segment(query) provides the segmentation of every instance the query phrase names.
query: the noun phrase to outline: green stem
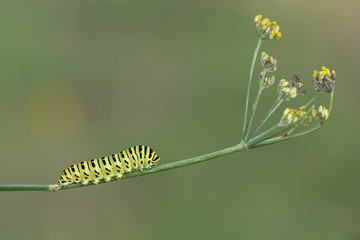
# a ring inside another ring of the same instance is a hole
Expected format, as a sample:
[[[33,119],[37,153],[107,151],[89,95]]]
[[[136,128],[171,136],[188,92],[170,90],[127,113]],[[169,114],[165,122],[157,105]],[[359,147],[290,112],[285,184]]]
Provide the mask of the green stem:
[[[145,175],[165,171],[194,164],[202,162],[223,156],[240,151],[243,151],[247,149],[246,144],[241,143],[234,146],[214,152],[195,157],[171,163],[160,165],[155,167],[151,169],[140,171],[135,171],[123,175],[122,179],[125,179]],[[0,191],[50,191],[63,190],[73,188],[83,187],[82,183],[74,183],[63,188],[59,188],[57,184],[49,185],[17,185],[13,184],[9,185],[0,185]],[[116,179],[111,179],[111,182],[118,180]],[[93,184],[91,183],[85,186],[90,186]],[[100,183],[104,183],[102,180]]]
[[[281,127],[280,123],[279,123],[275,125],[262,133],[251,139],[247,142],[247,146],[248,144],[249,146],[254,144],[254,143],[262,141],[265,136],[280,128],[281,128]]]
[[[318,94],[316,94],[313,98],[306,103],[306,105],[304,105],[306,109],[312,102],[314,102],[318,96]]]
[[[260,129],[271,116],[274,113],[284,100],[285,99],[282,99],[278,100],[280,99],[276,100],[272,107],[270,108],[268,112],[265,116],[261,121],[257,128],[253,131],[249,138],[252,138]]]
[[[269,139],[251,146],[251,148],[255,148],[259,147],[276,143],[289,140],[298,137],[302,136],[317,130],[322,127],[320,126],[322,125],[318,124],[317,125],[306,131],[293,135],[288,136],[284,138]]]
[[[254,102],[253,105],[251,113],[248,124],[245,131],[246,131],[245,133],[244,140],[246,141],[248,137],[248,134],[251,128],[252,123],[255,113],[263,88],[261,82]],[[261,80],[262,82],[265,75],[265,73]]]
[[[329,115],[330,115],[332,108],[333,104],[334,90],[330,93],[330,97],[329,110]]]
[[[311,107],[306,114],[299,119],[295,122],[277,132],[274,133],[258,141],[260,138],[259,136],[263,137],[272,131],[276,129],[276,127],[281,128],[281,125],[279,124],[276,125],[258,136],[252,139],[248,142],[245,144],[247,144],[249,148],[251,148],[261,142],[265,142],[267,140],[279,135],[292,128],[296,128],[298,124],[302,121],[310,114],[313,107]]]
[[[30,185],[14,184],[11,184],[7,185],[0,185],[0,191],[55,191],[59,189],[59,186],[55,184],[45,185]]]
[[[245,109],[243,125],[243,134],[242,138],[243,140],[246,133],[247,121],[247,115],[249,102],[250,94],[251,82],[254,69],[255,62],[259,51],[262,40],[263,39],[259,38],[255,49],[251,66],[250,71],[248,83],[246,95]]]

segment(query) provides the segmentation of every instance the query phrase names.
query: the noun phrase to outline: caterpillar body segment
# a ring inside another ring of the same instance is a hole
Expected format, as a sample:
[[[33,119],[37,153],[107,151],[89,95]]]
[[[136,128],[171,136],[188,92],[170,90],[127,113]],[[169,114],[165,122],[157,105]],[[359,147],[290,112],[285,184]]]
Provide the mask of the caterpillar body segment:
[[[118,154],[114,154],[110,157],[112,158],[113,167],[115,172],[115,176],[117,179],[121,179],[122,175],[125,173],[122,163],[121,165],[121,161]]]
[[[110,156],[100,158],[74,164],[69,167],[62,172],[59,179],[59,184],[61,187],[65,187],[74,183],[80,183],[87,186],[90,182],[97,184],[101,181],[108,182],[113,179],[121,179],[123,175],[136,170],[148,169],[156,165],[160,159],[154,151],[150,147],[139,145],[127,149],[117,154],[113,154]]]
[[[89,167],[89,163],[87,162],[82,162],[78,164],[79,166],[81,178],[82,179],[81,181],[83,185],[87,185],[90,181],[91,183],[92,175],[91,171]]]

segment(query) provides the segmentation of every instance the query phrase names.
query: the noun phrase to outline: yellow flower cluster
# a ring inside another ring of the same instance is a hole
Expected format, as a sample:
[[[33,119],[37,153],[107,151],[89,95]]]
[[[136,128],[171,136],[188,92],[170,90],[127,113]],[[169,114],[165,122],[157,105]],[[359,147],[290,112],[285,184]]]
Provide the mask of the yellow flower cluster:
[[[322,66],[320,71],[314,70],[313,75],[313,84],[315,88],[315,91],[320,92],[325,92],[329,93],[333,92],[335,85],[336,78],[336,74],[335,70],[329,70],[331,69],[324,67],[326,66]]]
[[[301,91],[302,86],[303,88],[303,83],[300,82],[301,78],[301,77],[297,75],[293,75],[290,81],[290,82],[284,79],[280,80],[279,83],[278,93],[279,95],[279,99],[285,99],[287,102],[290,98],[294,98],[298,96],[304,96],[306,93],[305,89]]]
[[[269,77],[265,77],[264,79],[263,88],[267,88],[272,86],[275,82],[275,77],[273,76]]]
[[[269,18],[265,18],[263,19],[262,15],[256,15],[254,21],[256,28],[257,33],[260,38],[265,39],[271,40],[274,39],[276,40],[281,38],[281,32],[279,32],[280,27],[278,26],[276,21],[270,21]]]
[[[261,59],[261,63],[263,67],[264,71],[268,72],[272,72],[276,71],[277,67],[277,59],[274,59],[271,55],[270,57],[268,53],[262,52],[260,59]]]
[[[329,116],[329,112],[328,109],[327,109],[321,105],[320,105],[318,109],[319,110],[314,109],[312,110],[312,114],[315,119],[316,119],[322,124],[327,120]]]
[[[305,110],[305,106],[303,106],[298,109],[286,108],[283,114],[283,116],[281,122],[283,124],[291,124],[296,122],[300,119],[304,117],[307,113]],[[311,116],[307,116],[303,121],[301,121],[302,124],[308,127],[310,122],[311,122],[312,118]],[[304,123],[305,119],[308,122]]]
[[[299,95],[297,93],[297,88],[295,87],[289,87],[290,83],[289,81],[286,81],[286,79],[281,79],[279,82],[279,97],[288,101],[290,97],[291,98],[294,98]]]

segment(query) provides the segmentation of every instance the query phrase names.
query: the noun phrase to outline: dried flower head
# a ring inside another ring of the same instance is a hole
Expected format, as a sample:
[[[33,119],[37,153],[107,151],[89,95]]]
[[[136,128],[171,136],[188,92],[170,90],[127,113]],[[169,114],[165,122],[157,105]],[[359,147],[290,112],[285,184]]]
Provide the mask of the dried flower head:
[[[334,89],[335,86],[336,76],[335,70],[330,70],[330,69],[323,66],[322,65],[321,71],[314,70],[313,75],[313,79],[312,81],[316,92],[323,92],[332,93]]]
[[[271,22],[268,17],[263,19],[262,15],[256,15],[254,21],[256,27],[256,31],[259,37],[263,39],[267,39],[270,40],[274,39],[276,40],[281,38],[281,32],[279,32],[280,27],[278,26],[276,21]]]
[[[261,63],[265,72],[272,72],[276,71],[277,67],[277,65],[276,67],[278,61],[271,56],[264,52],[262,52],[261,57]]]
[[[312,114],[315,119],[322,124],[324,124],[328,118],[330,113],[329,114],[329,110],[324,107],[321,104],[318,109],[319,110],[314,109],[312,110]]]
[[[291,79],[290,80],[290,84],[297,89],[297,96],[304,96],[306,94],[306,90],[304,90],[300,91],[300,90],[303,86],[304,84],[299,81],[303,78],[297,75],[293,75]]]

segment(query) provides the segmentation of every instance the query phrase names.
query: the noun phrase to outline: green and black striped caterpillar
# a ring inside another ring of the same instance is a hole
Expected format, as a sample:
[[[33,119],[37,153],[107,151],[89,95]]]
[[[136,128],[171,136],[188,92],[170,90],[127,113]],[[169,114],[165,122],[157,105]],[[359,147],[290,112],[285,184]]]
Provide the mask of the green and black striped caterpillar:
[[[156,165],[160,159],[154,151],[149,147],[140,145],[132,147],[121,152],[107,157],[103,157],[99,159],[92,159],[92,160],[72,165],[62,172],[59,179],[59,185],[62,187],[75,183],[79,183],[86,185],[90,183],[97,184],[102,180],[108,183],[112,178],[121,179],[122,175],[137,170],[148,169]]]

